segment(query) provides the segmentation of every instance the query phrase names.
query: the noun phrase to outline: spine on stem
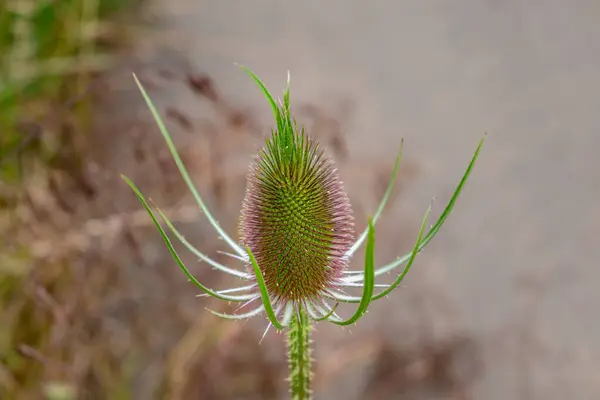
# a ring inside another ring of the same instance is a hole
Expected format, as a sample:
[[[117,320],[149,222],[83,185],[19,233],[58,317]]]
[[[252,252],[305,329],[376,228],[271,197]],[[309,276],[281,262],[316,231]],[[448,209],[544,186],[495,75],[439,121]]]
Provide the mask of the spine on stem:
[[[295,400],[306,400],[312,398],[311,385],[311,363],[310,332],[311,328],[310,321],[305,311],[300,309],[292,319],[287,336],[289,360],[289,369],[290,377],[289,377],[292,399]]]

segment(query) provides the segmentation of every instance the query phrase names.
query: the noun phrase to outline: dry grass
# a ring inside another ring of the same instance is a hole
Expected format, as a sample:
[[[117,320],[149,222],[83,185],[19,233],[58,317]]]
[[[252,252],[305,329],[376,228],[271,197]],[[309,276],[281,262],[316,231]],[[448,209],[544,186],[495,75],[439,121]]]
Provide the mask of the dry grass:
[[[129,2],[97,0],[7,0],[0,5],[0,108],[0,296],[0,398],[34,398],[69,399],[77,396],[71,383],[76,380],[72,373],[72,366],[63,364],[62,360],[78,360],[64,345],[83,328],[70,318],[86,304],[78,302],[81,290],[74,285],[78,272],[77,263],[60,256],[50,262],[35,257],[35,243],[28,240],[34,230],[45,226],[45,222],[25,217],[22,210],[31,210],[26,188],[46,185],[55,171],[77,174],[78,159],[76,150],[84,138],[79,133],[88,131],[91,114],[91,100],[76,101],[89,85],[93,76],[110,66],[111,59],[103,48],[109,48],[118,31],[104,19]]]

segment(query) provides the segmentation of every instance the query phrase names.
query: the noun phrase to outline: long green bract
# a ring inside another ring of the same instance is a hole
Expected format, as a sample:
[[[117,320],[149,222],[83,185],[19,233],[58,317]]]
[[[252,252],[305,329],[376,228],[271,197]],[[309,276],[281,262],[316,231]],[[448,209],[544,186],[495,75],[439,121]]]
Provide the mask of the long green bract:
[[[185,238],[175,227],[171,221],[166,217],[159,207],[155,206],[156,210],[159,214],[162,219],[171,231],[184,246],[191,252],[202,260],[206,262],[214,268],[221,271],[237,277],[244,278],[248,278],[248,273],[236,270],[216,262],[206,255],[198,250],[190,243]]]
[[[478,157],[485,139],[485,135],[480,141],[474,154],[466,170],[453,194],[444,210],[438,219],[418,245],[417,252],[421,252],[436,235],[446,220],[453,208],[460,194],[470,175]],[[407,262],[411,257],[414,252],[410,252],[390,263],[380,268],[375,271],[375,276],[379,276],[392,270],[398,266]],[[353,276],[345,278],[348,282],[357,282],[362,280],[363,276]],[[352,303],[356,303],[360,301],[359,299],[352,299],[348,296],[342,301]]]
[[[399,285],[402,281],[410,269],[415,259],[418,252],[418,247],[421,241],[422,236],[426,225],[429,214],[431,210],[431,206],[429,206],[423,218],[414,248],[412,252],[411,251],[411,256],[406,266],[402,272],[390,286],[381,292],[374,296],[373,296],[372,300],[376,300],[381,298],[387,295]]]
[[[245,301],[245,299],[240,299],[239,296],[230,296],[219,294],[200,283],[189,271],[179,257],[167,235],[160,224],[157,220],[150,208],[144,197],[135,184],[130,179],[123,175],[121,175],[123,178],[133,191],[151,218],[154,224],[158,230],[172,256],[188,279],[203,291],[209,295],[216,298],[227,301]]]
[[[222,238],[227,242],[229,246],[241,256],[245,256],[244,252],[240,247],[220,226],[206,206],[193,183],[185,166],[182,161],[170,135],[163,122],[161,117],[153,103],[135,74],[133,74],[135,80],[143,97],[157,124],[161,133],[165,140],[176,165],[179,171],[199,206],[211,224]]]
[[[273,308],[262,273],[252,252],[248,246],[246,246],[247,253],[249,257],[255,273],[261,296],[262,301],[267,315],[270,321],[277,330],[282,330],[286,327],[278,321]]]
[[[363,292],[359,305],[353,316],[344,321],[339,321],[335,319],[329,319],[329,321],[342,326],[349,325],[355,322],[365,313],[372,298],[374,287],[374,282],[375,278],[374,273],[374,256],[375,232],[371,218],[369,221],[369,228],[367,236],[367,241],[365,253],[364,281]]]
[[[394,182],[395,182],[400,163],[402,159],[403,141],[401,140],[400,148],[397,156],[387,188],[381,201],[372,219],[375,226],[386,205],[393,188]],[[367,235],[368,231],[368,226],[362,233],[359,238],[347,253],[348,256],[351,257],[357,249],[361,246],[365,239]]]
[[[431,206],[429,206],[423,218],[417,238],[413,250],[410,254],[410,257],[406,266],[396,279],[391,285],[381,292],[377,294],[372,297],[372,301],[377,300],[386,296],[394,290],[403,280],[411,268],[414,261],[418,252],[418,247],[421,242],[422,237],[427,221],[429,214],[431,210]],[[361,301],[358,299],[356,299],[351,296],[347,296],[339,294],[336,294],[335,298],[339,301],[350,303],[355,303]]]

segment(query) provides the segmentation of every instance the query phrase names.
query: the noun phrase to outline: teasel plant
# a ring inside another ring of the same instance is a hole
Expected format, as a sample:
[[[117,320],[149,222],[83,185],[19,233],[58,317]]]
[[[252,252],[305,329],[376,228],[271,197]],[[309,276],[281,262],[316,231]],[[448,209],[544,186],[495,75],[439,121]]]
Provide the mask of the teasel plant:
[[[286,332],[289,361],[289,382],[292,399],[311,399],[311,328],[317,322],[328,322],[342,326],[354,325],[366,312],[371,302],[386,297],[401,283],[413,264],[416,257],[436,235],[450,214],[475,164],[485,137],[480,142],[463,176],[438,220],[425,232],[431,204],[425,213],[412,251],[376,269],[374,260],[375,226],[388,201],[402,156],[402,141],[387,188],[377,209],[360,235],[355,239],[354,218],[349,199],[333,162],[315,140],[309,137],[302,126],[298,125],[292,115],[290,105],[289,75],[283,98],[276,101],[259,78],[246,67],[241,67],[259,87],[271,107],[276,124],[249,167],[246,191],[239,220],[239,243],[226,233],[209,210],[196,188],[156,108],[136,76],[134,78],[164,138],[176,165],[201,210],[218,234],[230,248],[225,254],[244,265],[245,269],[236,269],[214,260],[188,242],[157,206],[157,216],[133,181],[123,176],[153,221],[174,260],[189,280],[201,290],[200,296],[211,296],[221,300],[240,304],[235,313],[226,314],[208,310],[217,316],[241,321],[264,313],[269,320],[263,339],[270,327]],[[242,285],[216,291],[204,285],[195,278],[181,260],[159,219],[188,250],[215,269],[245,281]],[[364,270],[349,270],[349,263],[356,252],[364,243],[365,247]],[[353,303],[358,305],[351,317],[343,318],[336,312],[339,303]],[[376,278],[403,267],[392,284],[375,284]],[[347,289],[362,288],[362,296],[348,295]]]

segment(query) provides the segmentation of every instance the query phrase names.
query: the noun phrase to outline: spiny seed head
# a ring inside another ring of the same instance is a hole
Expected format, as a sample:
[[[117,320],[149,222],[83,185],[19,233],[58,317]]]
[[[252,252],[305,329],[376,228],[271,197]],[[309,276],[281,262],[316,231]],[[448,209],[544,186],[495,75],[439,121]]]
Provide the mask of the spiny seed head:
[[[340,279],[348,261],[344,256],[353,243],[354,233],[353,215],[348,198],[333,163],[324,153],[317,142],[307,136],[303,128],[299,130],[291,115],[289,107],[289,88],[284,95],[284,103],[274,107],[277,125],[263,148],[259,151],[250,167],[240,221],[240,233],[242,244],[249,246],[262,272],[270,295],[282,302],[314,299]]]

